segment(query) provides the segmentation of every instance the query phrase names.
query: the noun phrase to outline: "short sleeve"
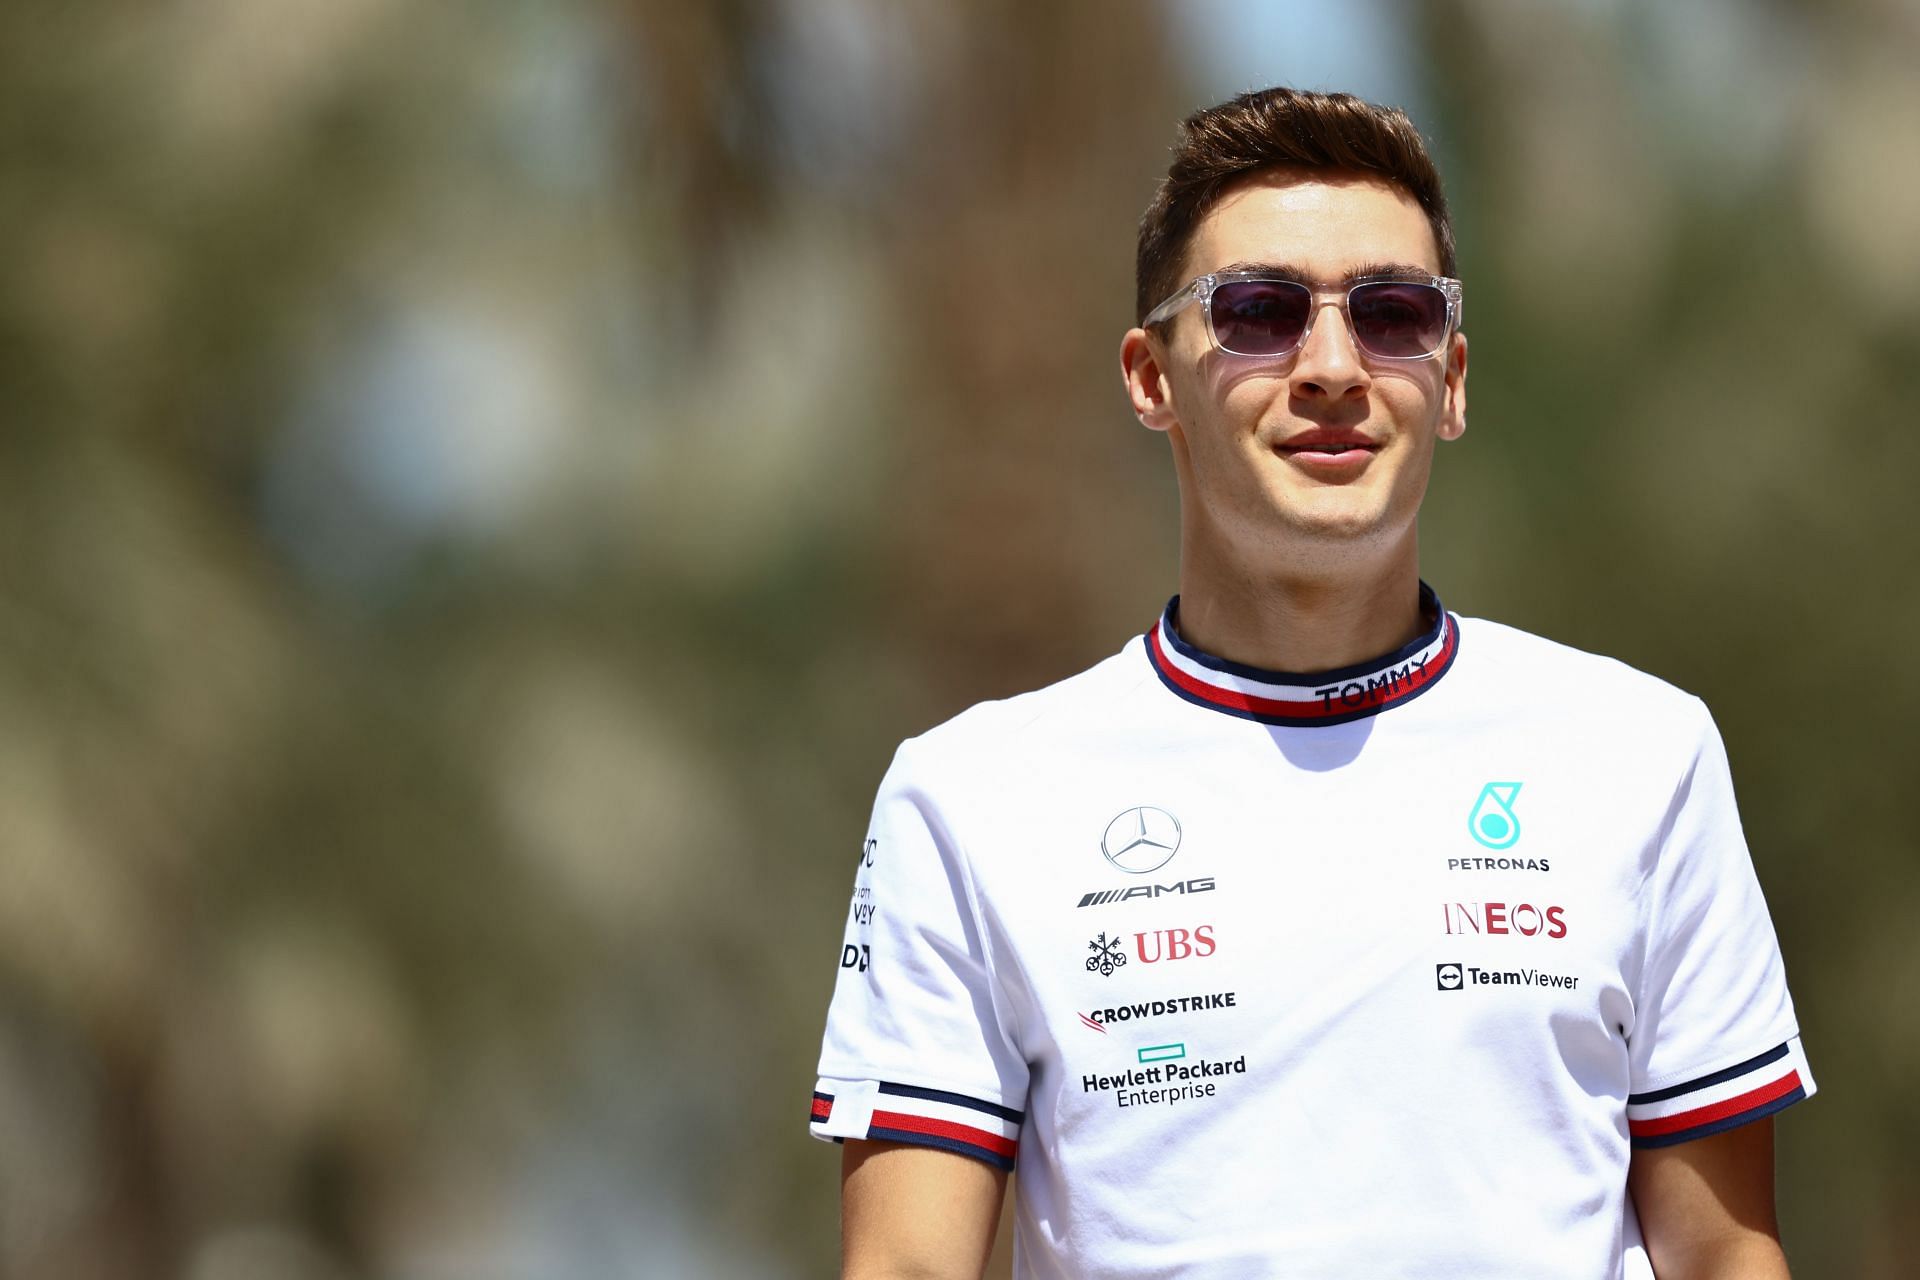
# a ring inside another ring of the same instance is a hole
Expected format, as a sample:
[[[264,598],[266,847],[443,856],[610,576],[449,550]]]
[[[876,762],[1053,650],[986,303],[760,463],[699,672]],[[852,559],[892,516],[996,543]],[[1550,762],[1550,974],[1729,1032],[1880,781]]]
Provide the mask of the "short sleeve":
[[[950,819],[917,766],[911,741],[897,753],[880,789],[855,879],[812,1102],[811,1133],[824,1140],[879,1139],[924,1145],[969,1155],[1004,1169],[1013,1168],[1027,1091],[1028,1071],[1002,1019],[968,871]]]
[[[1645,953],[1635,997],[1634,1023],[1628,1040],[1632,1085],[1626,1108],[1631,1145],[1641,1148],[1666,1146],[1715,1134],[1772,1114],[1812,1094],[1816,1087],[1802,1050],[1778,942],[1741,828],[1724,745],[1704,706],[1696,702],[1697,728],[1692,758],[1674,793],[1646,896]]]

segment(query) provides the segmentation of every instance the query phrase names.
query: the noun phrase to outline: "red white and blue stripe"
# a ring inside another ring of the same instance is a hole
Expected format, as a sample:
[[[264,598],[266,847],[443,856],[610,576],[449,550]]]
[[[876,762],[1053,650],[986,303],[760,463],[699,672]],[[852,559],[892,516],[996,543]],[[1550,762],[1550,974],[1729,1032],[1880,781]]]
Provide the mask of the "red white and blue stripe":
[[[1420,584],[1421,617],[1432,619],[1430,630],[1403,648],[1378,660],[1314,675],[1282,673],[1226,661],[1201,651],[1180,637],[1177,627],[1179,596],[1171,599],[1157,626],[1144,636],[1147,655],[1157,675],[1170,691],[1192,703],[1270,725],[1304,727],[1340,724],[1371,716],[1419,697],[1441,679],[1456,658],[1460,644],[1459,620],[1442,608],[1431,587]]]
[[[965,1094],[894,1082],[879,1082],[858,1090],[870,1100],[872,1110],[862,1123],[856,1121],[849,1132],[845,1116],[835,1117],[836,1103],[846,1100],[816,1089],[812,1096],[811,1123],[820,1134],[840,1141],[848,1137],[901,1142],[936,1148],[974,1157],[1007,1171],[1014,1167],[1024,1112]]]
[[[1716,1134],[1768,1116],[1810,1095],[1814,1086],[1797,1038],[1734,1065],[1679,1084],[1629,1096],[1626,1109],[1630,1142],[1634,1148],[1664,1147]]]

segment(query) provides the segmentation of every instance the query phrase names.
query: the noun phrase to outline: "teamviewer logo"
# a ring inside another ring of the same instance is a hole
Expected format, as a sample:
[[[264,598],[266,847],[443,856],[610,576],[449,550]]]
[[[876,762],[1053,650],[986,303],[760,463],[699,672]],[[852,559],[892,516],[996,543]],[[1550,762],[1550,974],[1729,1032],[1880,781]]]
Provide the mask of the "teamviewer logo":
[[[1457,963],[1443,963],[1436,966],[1436,984],[1438,989],[1444,991],[1460,990],[1463,985],[1463,977],[1462,966]]]

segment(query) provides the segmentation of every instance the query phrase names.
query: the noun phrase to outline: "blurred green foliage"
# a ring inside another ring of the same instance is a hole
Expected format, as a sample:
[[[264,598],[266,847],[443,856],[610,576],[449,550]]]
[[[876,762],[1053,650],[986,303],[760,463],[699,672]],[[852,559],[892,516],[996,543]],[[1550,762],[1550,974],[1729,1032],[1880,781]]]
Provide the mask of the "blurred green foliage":
[[[1130,312],[1132,235],[1180,115],[1237,89],[1196,61],[1188,23],[1222,20],[1220,5],[815,0],[174,3],[15,1],[0,12],[0,1274],[28,1279],[822,1274],[832,1267],[838,1160],[800,1127],[866,804],[894,743],[972,703],[1070,674],[1144,627],[1172,586],[1176,513],[1166,459],[1124,411],[1113,354]],[[1801,1274],[1897,1277],[1920,1248],[1920,1113],[1901,1084],[1920,1070],[1915,665],[1920,348],[1920,18],[1902,4],[1452,3],[1299,7],[1256,24],[1281,66],[1315,66],[1310,36],[1342,23],[1348,49],[1399,48],[1452,188],[1469,300],[1471,431],[1440,460],[1425,519],[1426,573],[1451,606],[1621,657],[1707,697],[1723,727],[1823,1093],[1780,1123],[1783,1224]]]

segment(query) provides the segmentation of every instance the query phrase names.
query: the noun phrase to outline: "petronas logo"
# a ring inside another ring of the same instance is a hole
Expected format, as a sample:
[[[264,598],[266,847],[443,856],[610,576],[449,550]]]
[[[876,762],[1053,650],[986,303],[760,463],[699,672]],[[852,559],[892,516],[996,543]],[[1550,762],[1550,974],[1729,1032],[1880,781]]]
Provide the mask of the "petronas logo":
[[[1523,784],[1516,782],[1489,782],[1481,790],[1470,813],[1468,823],[1470,833],[1477,842],[1490,850],[1504,850],[1516,844],[1521,834],[1521,826],[1512,806]]]

